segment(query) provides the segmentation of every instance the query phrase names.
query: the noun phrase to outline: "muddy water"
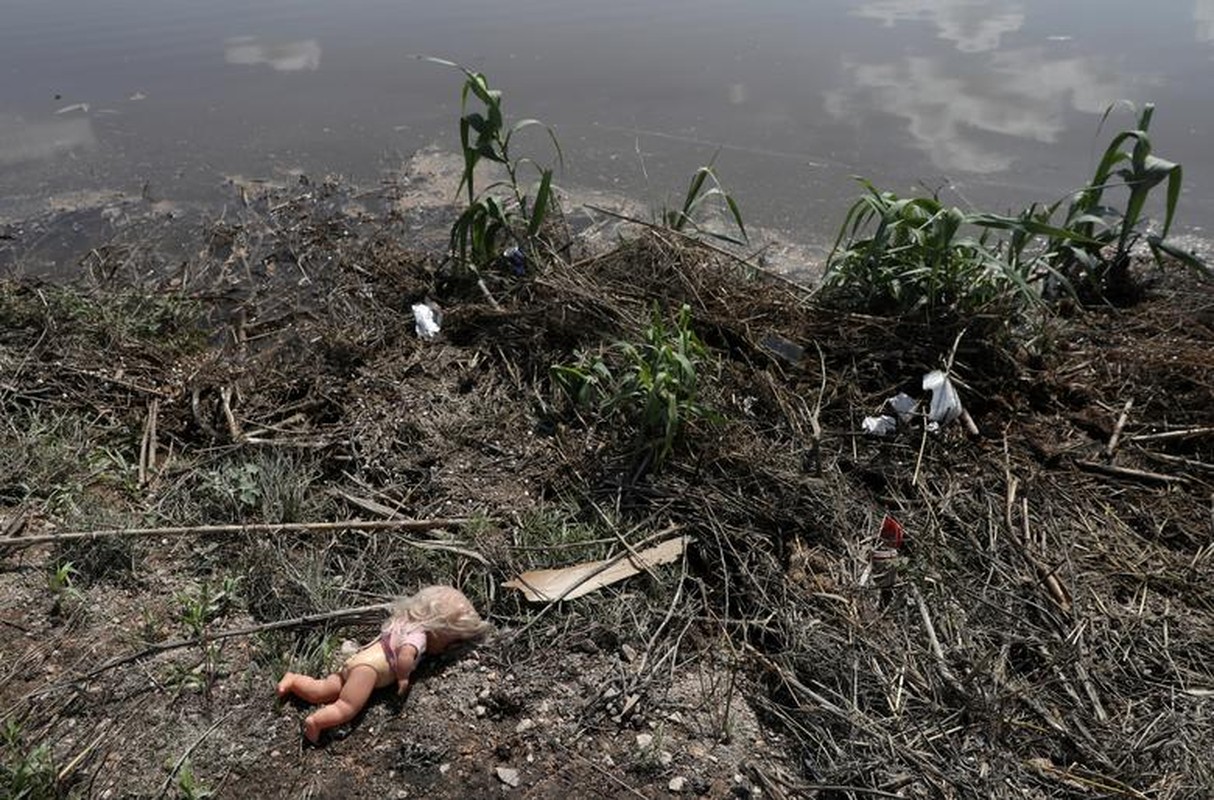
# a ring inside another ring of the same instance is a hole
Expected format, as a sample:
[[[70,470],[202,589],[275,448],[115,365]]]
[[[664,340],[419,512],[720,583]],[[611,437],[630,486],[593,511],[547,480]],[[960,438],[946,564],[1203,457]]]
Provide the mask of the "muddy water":
[[[409,57],[424,52],[482,68],[506,93],[508,111],[552,123],[565,149],[564,184],[654,202],[677,195],[694,167],[712,158],[749,219],[812,243],[830,237],[855,189],[848,176],[862,174],[894,190],[940,189],[951,201],[1010,209],[1030,200],[1052,200],[1087,177],[1098,152],[1097,125],[1112,101],[1155,102],[1157,151],[1187,167],[1182,225],[1190,230],[1214,222],[1214,165],[1209,158],[1214,101],[1214,0],[1070,0],[761,0],[563,1],[229,0],[189,3],[148,0],[6,0],[0,10],[0,219],[124,194],[180,203],[214,203],[232,195],[227,176],[279,179],[295,173],[335,173],[373,184],[422,147],[455,148],[459,82],[456,73]],[[1129,125],[1133,115],[1123,111],[1110,124]]]

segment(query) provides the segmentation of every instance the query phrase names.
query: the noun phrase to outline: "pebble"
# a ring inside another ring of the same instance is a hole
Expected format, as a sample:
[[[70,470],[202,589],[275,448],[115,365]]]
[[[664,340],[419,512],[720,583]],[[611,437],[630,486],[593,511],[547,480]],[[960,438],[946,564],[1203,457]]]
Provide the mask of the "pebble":
[[[474,711],[477,717],[483,717],[487,712],[486,707],[478,704],[474,709]]]
[[[681,776],[676,776],[669,781],[668,787],[671,792],[675,793],[679,793],[683,791],[686,785],[686,779]]]
[[[536,724],[532,718],[523,718],[518,724],[515,729],[515,733],[522,733],[534,728]]]
[[[448,763],[443,763],[438,768],[441,775],[446,775],[450,770],[452,766]]]
[[[513,788],[517,788],[520,784],[520,778],[518,770],[506,767],[497,767],[496,770],[497,777],[505,784]]]
[[[653,734],[643,733],[636,735],[636,743],[638,748],[642,750],[647,750],[653,745]]]
[[[673,762],[673,755],[668,751],[661,751],[656,758],[662,767],[667,767]]]

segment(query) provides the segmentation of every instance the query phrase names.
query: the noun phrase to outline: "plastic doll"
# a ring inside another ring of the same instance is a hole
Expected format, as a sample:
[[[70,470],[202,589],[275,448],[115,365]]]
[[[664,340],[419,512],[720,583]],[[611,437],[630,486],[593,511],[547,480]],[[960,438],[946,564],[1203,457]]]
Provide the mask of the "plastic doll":
[[[316,744],[323,731],[348,722],[362,710],[373,690],[395,684],[400,695],[407,690],[412,672],[424,654],[440,654],[453,645],[477,639],[485,634],[490,626],[482,620],[468,599],[457,589],[447,586],[431,586],[396,601],[379,637],[347,660],[341,670],[323,679],[287,672],[276,686],[279,699],[293,694],[308,702],[328,704],[307,716],[304,725],[305,738]]]

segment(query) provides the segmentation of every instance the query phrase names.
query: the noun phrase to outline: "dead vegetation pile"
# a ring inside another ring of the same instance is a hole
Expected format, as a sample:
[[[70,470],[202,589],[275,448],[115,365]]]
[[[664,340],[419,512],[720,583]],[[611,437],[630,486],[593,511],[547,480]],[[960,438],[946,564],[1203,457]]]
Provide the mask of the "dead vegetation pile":
[[[241,565],[241,614],[250,625],[353,606],[423,581],[459,583],[512,638],[493,652],[515,672],[551,670],[574,649],[633,642],[628,666],[578,701],[581,730],[610,730],[653,718],[678,672],[700,664],[718,677],[718,737],[728,740],[734,693],[754,707],[789,757],[749,762],[749,785],[769,797],[1203,797],[1214,785],[1214,547],[1212,543],[1214,294],[1208,284],[1163,285],[1133,310],[1097,310],[1049,325],[1046,347],[1030,353],[980,319],[932,325],[823,309],[808,292],[671,233],[653,230],[605,254],[549,265],[528,275],[486,274],[495,305],[407,247],[408,219],[346,215],[293,197],[262,200],[256,218],[213,226],[197,259],[154,278],[116,252],[80,286],[0,285],[0,404],[5,422],[0,498],[8,528],[4,570],[69,562],[92,580],[139,587],[141,564],[215,577]],[[640,337],[655,313],[668,320],[685,304],[710,357],[699,365],[698,401],[715,413],[688,421],[669,459],[655,471],[634,428],[572,404],[554,386],[550,368]],[[84,664],[172,637],[151,629],[142,641],[105,638],[87,618],[74,628],[93,637],[61,675],[44,677],[19,658],[0,680],[10,719],[50,742],[86,696],[116,699],[138,681],[121,667],[86,680]],[[608,556],[669,530],[693,537],[684,563],[549,609],[496,588],[521,570]],[[423,532],[121,537],[26,551],[15,536],[74,529],[294,523],[396,517],[440,520]],[[862,436],[859,420],[948,361],[978,435],[954,425],[929,435],[917,423],[890,440]],[[410,306],[429,298],[444,312],[438,341],[417,338]],[[896,558],[874,558],[886,513],[907,530]],[[72,765],[77,777],[116,767],[96,750]],[[306,629],[266,648],[316,648]],[[89,445],[30,435],[38,426]],[[226,679],[203,671],[208,688]]]

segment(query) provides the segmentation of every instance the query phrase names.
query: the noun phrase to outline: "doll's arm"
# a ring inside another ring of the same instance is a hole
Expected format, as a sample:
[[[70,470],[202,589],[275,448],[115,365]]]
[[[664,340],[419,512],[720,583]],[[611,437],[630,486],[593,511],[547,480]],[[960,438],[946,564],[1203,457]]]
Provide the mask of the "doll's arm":
[[[398,694],[404,694],[409,685],[409,679],[416,665],[418,658],[418,651],[414,645],[405,643],[397,652],[397,657],[395,663],[395,676],[398,690]]]

